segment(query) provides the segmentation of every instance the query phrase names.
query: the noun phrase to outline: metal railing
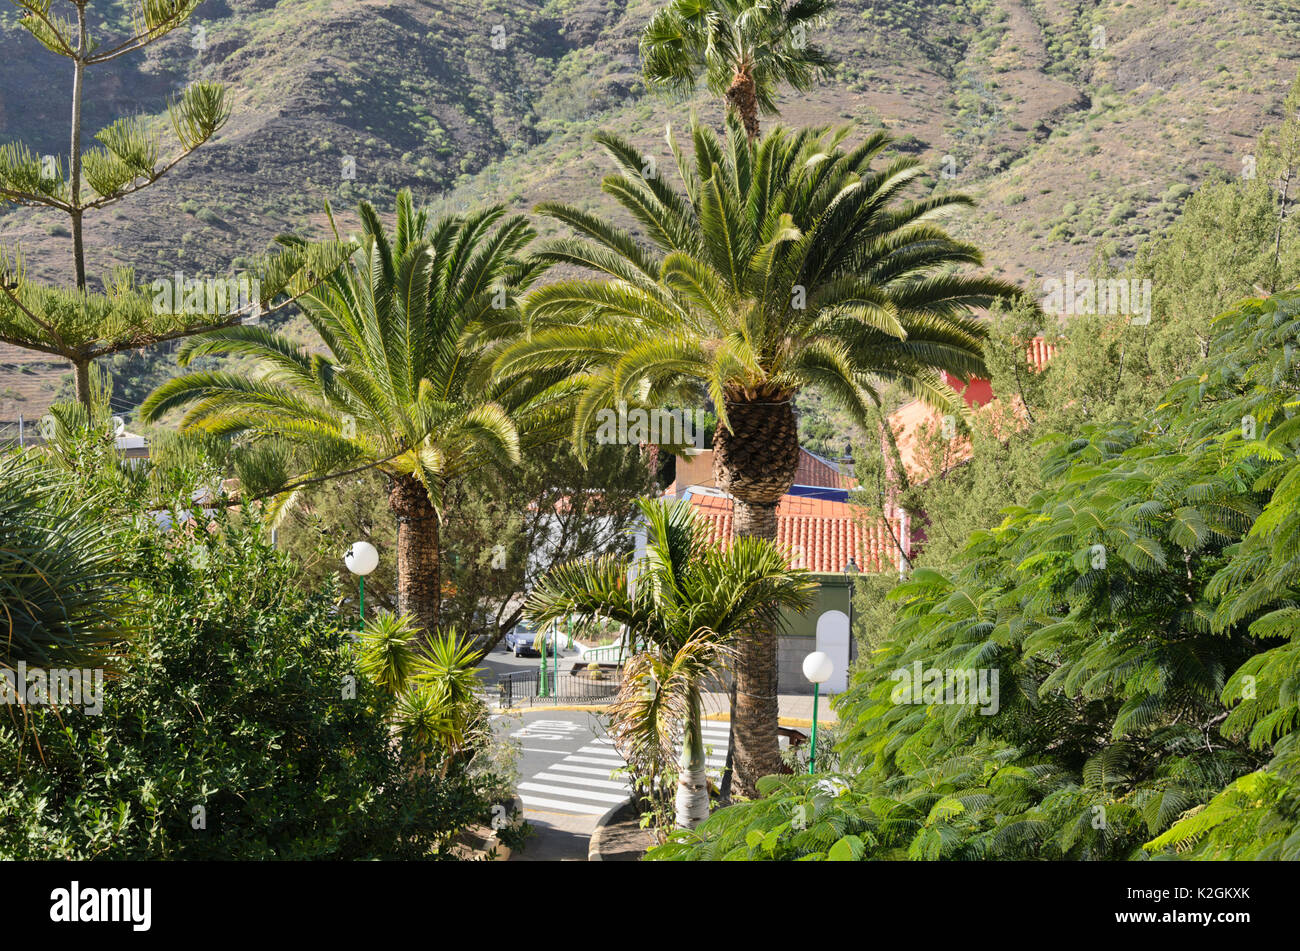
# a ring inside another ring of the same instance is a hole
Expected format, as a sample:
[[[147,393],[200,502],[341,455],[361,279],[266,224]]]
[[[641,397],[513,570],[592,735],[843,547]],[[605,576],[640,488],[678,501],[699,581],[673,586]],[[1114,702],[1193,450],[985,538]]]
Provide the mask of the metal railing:
[[[620,643],[599,647],[585,649],[580,656],[582,662],[622,667],[626,661],[627,647],[626,643]]]
[[[620,686],[621,672],[605,670],[592,671],[582,668],[575,672],[562,670],[558,674],[549,670],[543,679],[538,670],[530,670],[502,675],[497,684],[499,705],[503,708],[551,703],[606,703],[616,695]]]

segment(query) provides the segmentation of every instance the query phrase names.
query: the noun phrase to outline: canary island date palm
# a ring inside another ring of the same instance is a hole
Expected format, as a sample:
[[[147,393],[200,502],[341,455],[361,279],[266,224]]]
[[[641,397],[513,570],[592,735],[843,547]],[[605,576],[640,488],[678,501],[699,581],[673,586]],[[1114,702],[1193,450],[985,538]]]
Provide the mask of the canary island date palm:
[[[579,233],[541,246],[538,257],[599,272],[597,277],[563,280],[531,291],[525,303],[524,332],[496,360],[501,371],[522,372],[567,367],[583,393],[576,399],[573,435],[580,445],[599,411],[622,400],[660,406],[710,396],[717,414],[713,459],[715,481],[735,498],[735,534],[776,539],[776,505],[792,484],[800,455],[793,398],[805,386],[816,386],[865,425],[885,383],[893,383],[946,414],[965,415],[965,402],[941,377],[983,375],[982,343],[987,331],[970,309],[1019,293],[1013,284],[958,269],[982,261],[976,247],[953,240],[933,219],[971,201],[956,193],[904,201],[902,191],[923,171],[915,159],[894,157],[872,167],[891,140],[881,131],[849,146],[848,131],[776,129],[752,144],[733,118],[725,140],[695,121],[692,159],[667,135],[682,186],[673,187],[638,148],[604,132],[597,139],[621,169],[603,180],[603,188],[641,225],[641,237],[573,205],[546,203],[538,209]],[[752,796],[759,776],[778,770],[776,640],[770,634],[742,643],[737,662],[736,766],[742,791]]]
[[[427,209],[416,210],[409,190],[398,194],[395,233],[389,236],[371,204],[360,204],[361,233],[354,256],[302,299],[304,313],[319,336],[325,352],[300,345],[261,326],[240,326],[189,340],[178,353],[182,365],[213,353],[255,358],[264,369],[255,377],[214,370],[192,373],[162,384],[142,405],[142,417],[153,422],[175,407],[188,406],[181,426],[286,445],[293,451],[282,480],[270,480],[279,506],[302,486],[376,467],[389,478],[389,506],[397,520],[398,609],[431,633],[437,624],[440,591],[439,533],[444,483],[486,465],[519,461],[521,432],[532,432],[545,413],[545,402],[529,404],[522,388],[476,376],[476,369],[498,328],[514,324],[514,294],[536,277],[542,267],[519,256],[535,234],[523,216],[506,217],[500,206],[430,222]],[[302,241],[288,236],[280,240],[294,248]]]
[[[550,571],[527,600],[525,612],[538,626],[570,616],[591,627],[608,620],[625,626],[632,650],[618,698],[611,709],[613,738],[630,763],[652,774],[645,778],[652,796],[673,758],[679,735],[682,743],[677,772],[675,820],[679,827],[692,828],[708,816],[706,765],[702,734],[701,688],[733,654],[733,646],[754,631],[778,625],[782,609],[805,610],[810,604],[815,585],[804,571],[791,569],[775,545],[762,539],[740,538],[724,549],[714,546],[687,502],[640,501],[647,539],[642,560],[613,555],[562,565]]]
[[[650,88],[679,94],[692,91],[702,77],[709,91],[723,98],[729,111],[735,111],[751,140],[760,134],[759,113],[778,114],[775,99],[778,84],[785,83],[797,90],[806,90],[832,66],[832,60],[823,50],[810,42],[810,34],[824,24],[833,0],[675,0],[652,18],[639,41],[644,79]]]

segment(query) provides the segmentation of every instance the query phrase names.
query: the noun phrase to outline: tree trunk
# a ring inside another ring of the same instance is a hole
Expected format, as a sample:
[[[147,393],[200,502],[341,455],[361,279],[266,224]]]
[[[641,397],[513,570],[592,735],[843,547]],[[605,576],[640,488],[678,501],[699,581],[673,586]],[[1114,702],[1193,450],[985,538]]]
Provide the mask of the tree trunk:
[[[752,142],[758,138],[760,130],[755,80],[746,71],[737,71],[733,76],[732,81],[725,94],[725,100],[730,108],[735,110],[743,123],[748,139]]]
[[[734,661],[736,684],[736,705],[733,731],[735,780],[741,795],[751,798],[757,797],[757,780],[763,776],[779,772],[781,767],[778,726],[778,648],[776,631],[764,628],[738,640]],[[747,535],[776,540],[776,504],[752,503],[736,498],[734,505],[734,529],[737,536]]]
[[[89,54],[89,42],[85,4],[80,2],[77,6],[78,26],[78,39],[77,55],[74,59],[74,71],[69,160],[69,202],[73,209],[70,213],[72,229],[76,282],[78,289],[84,290],[86,286],[83,234],[82,211],[80,201],[80,186],[82,162],[81,149],[81,136],[84,65],[82,57]]]
[[[713,461],[715,481],[734,497],[733,534],[777,541],[777,505],[793,483],[799,460],[797,426],[790,398],[770,401],[726,402],[726,412],[732,429],[720,425],[715,433]],[[736,783],[742,796],[756,797],[758,778],[781,771],[778,725],[777,635],[773,629],[763,629],[739,639],[735,663],[736,704],[732,727]]]
[[[678,783],[675,802],[675,820],[678,828],[691,829],[709,817],[709,809],[706,760],[702,734],[702,704],[698,685],[692,685],[689,690],[688,711],[684,732],[682,753],[679,760]]]
[[[90,359],[82,358],[73,360],[76,397],[77,401],[89,411],[91,407],[90,376]]]
[[[438,622],[440,602],[440,544],[438,518],[423,484],[413,474],[394,478],[390,487],[389,506],[398,521],[397,556],[397,611],[411,614],[427,637],[435,630]]]

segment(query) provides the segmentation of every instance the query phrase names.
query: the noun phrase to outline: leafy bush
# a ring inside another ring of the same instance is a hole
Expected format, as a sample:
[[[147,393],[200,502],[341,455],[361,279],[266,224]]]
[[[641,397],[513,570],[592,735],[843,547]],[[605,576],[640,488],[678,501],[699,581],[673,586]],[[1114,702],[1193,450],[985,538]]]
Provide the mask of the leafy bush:
[[[26,717],[0,718],[0,771],[12,779],[0,794],[0,858],[223,859],[409,858],[442,856],[451,837],[491,813],[483,778],[416,769],[389,727],[393,699],[356,672],[356,647],[336,621],[331,592],[311,596],[298,593],[288,561],[235,518],[205,532],[200,520],[168,534],[143,530],[136,551],[122,554],[135,580],[132,600],[138,605],[134,638],[114,661],[119,674],[106,683],[102,716],[87,715],[78,709],[22,708]]]

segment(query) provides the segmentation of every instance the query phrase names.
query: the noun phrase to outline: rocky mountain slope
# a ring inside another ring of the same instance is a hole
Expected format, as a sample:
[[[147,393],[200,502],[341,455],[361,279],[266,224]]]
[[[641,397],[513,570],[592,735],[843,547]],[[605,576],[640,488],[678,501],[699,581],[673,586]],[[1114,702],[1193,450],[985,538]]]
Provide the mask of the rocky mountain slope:
[[[207,0],[191,25],[140,55],[97,68],[87,78],[88,127],[93,130],[124,113],[159,114],[166,95],[199,76],[228,82],[233,95],[233,119],[216,139],[157,185],[88,222],[92,275],[115,263],[131,263],[146,282],[181,269],[190,277],[224,273],[284,230],[320,230],[326,199],[345,212],[362,196],[386,206],[402,184],[449,209],[497,200],[525,209],[558,195],[598,207],[602,157],[588,139],[595,128],[619,129],[653,153],[664,153],[665,124],[685,125],[692,110],[720,122],[721,106],[706,94],[673,103],[649,95],[639,81],[635,41],[658,0]],[[864,130],[884,125],[933,169],[923,187],[969,191],[980,206],[950,223],[956,232],[984,247],[990,268],[1023,280],[1084,268],[1100,247],[1122,259],[1142,237],[1172,221],[1189,189],[1209,176],[1242,174],[1258,131],[1273,122],[1300,59],[1300,0],[844,0],[820,39],[840,60],[834,76],[811,92],[782,97],[783,122],[802,125],[852,122]],[[5,15],[0,32],[0,141],[23,140],[39,153],[65,151],[70,70]],[[58,217],[19,209],[0,214],[0,243],[21,245],[31,272],[69,281],[71,241]],[[0,421],[39,414],[65,383],[66,368],[5,348],[0,351]],[[167,354],[120,359],[115,366],[124,411],[168,365]],[[91,6],[120,18],[118,3],[99,0]]]

